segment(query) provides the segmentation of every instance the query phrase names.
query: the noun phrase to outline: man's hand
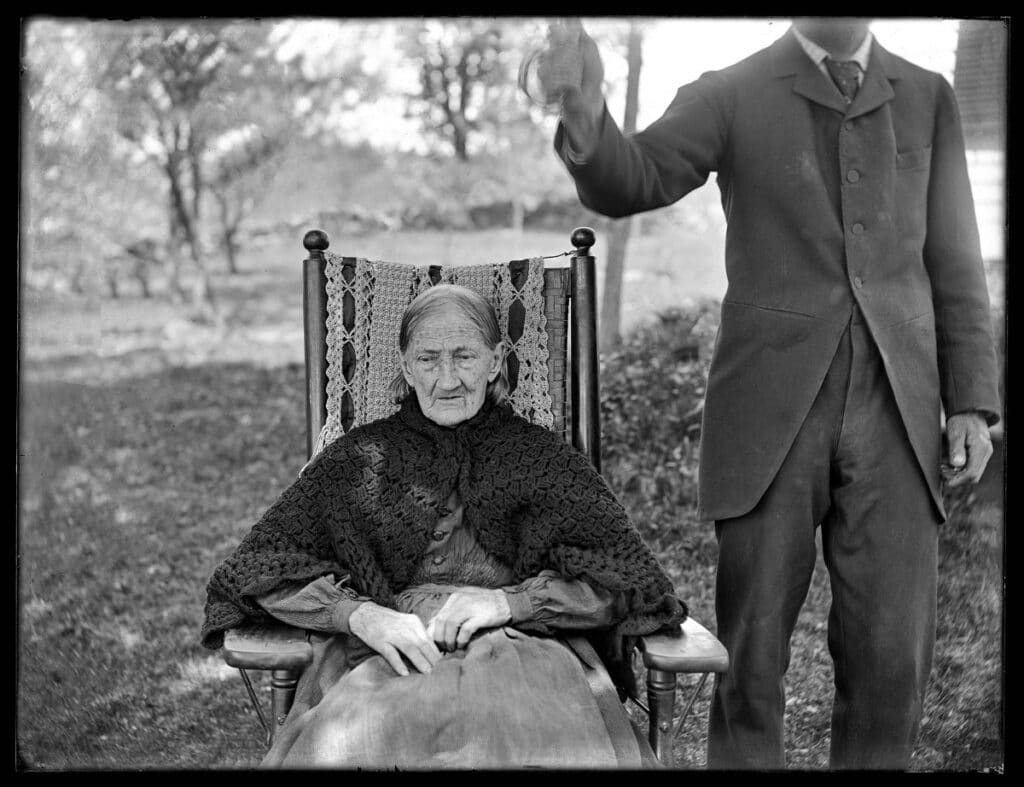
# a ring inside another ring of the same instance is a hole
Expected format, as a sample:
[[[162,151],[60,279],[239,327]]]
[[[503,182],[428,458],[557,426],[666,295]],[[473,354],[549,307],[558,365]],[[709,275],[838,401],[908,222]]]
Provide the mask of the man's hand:
[[[955,414],[947,418],[946,429],[949,469],[944,468],[944,476],[952,489],[968,483],[978,483],[993,452],[988,426],[983,416],[978,413],[969,412]]]
[[[556,22],[549,25],[547,49],[540,56],[538,66],[538,78],[545,96],[549,98],[560,98],[562,118],[574,150],[582,156],[590,155],[597,143],[597,126],[604,108],[604,98],[602,92],[603,66],[597,46],[585,31],[578,18],[565,22]]]
[[[469,587],[465,587],[451,594],[444,605],[428,622],[426,629],[429,637],[447,651],[464,648],[479,629],[499,626],[511,621],[511,612],[507,598],[503,590]]]
[[[430,673],[432,668],[441,658],[441,653],[427,633],[422,621],[415,614],[405,614],[372,602],[364,602],[351,613],[349,620],[349,630],[382,656],[399,675],[407,676],[409,671],[402,659],[403,654],[421,673]]]

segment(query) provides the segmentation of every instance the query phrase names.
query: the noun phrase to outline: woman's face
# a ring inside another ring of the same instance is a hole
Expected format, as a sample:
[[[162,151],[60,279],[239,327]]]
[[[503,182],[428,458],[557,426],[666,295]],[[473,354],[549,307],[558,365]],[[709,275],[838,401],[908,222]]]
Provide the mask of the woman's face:
[[[500,343],[493,349],[488,348],[481,332],[463,312],[452,304],[444,304],[427,314],[418,325],[401,359],[403,375],[415,392],[422,412],[432,421],[443,426],[454,426],[473,417],[480,409],[486,399],[488,383],[495,380],[500,371],[504,348]]]

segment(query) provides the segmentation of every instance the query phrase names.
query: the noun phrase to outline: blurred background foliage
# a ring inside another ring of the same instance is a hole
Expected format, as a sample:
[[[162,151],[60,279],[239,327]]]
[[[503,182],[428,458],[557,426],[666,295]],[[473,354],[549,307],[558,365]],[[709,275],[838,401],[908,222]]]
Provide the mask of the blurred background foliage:
[[[556,118],[525,100],[515,85],[519,64],[545,39],[545,19],[225,20],[76,21],[39,17],[24,25],[22,158],[22,281],[27,288],[115,299],[128,292],[174,300],[191,319],[222,325],[227,318],[211,278],[217,272],[238,273],[244,247],[317,225],[336,238],[409,230],[457,232],[511,229],[515,234],[592,224],[603,242],[602,346],[612,350],[637,318],[622,308],[625,294],[652,261],[637,262],[636,240],[660,235],[688,257],[688,273],[670,262],[686,291],[704,295],[724,292],[719,251],[724,223],[714,186],[700,189],[682,203],[626,221],[609,221],[580,207],[572,184],[550,147]],[[951,62],[970,64],[957,78],[975,148],[970,151],[985,239],[1001,233],[1002,139],[987,144],[1004,113],[993,75],[978,64],[1006,62],[991,42],[965,50],[963,44],[998,32],[999,24],[964,22],[957,38],[936,42],[935,64],[953,78]],[[587,19],[587,28],[600,45],[606,68],[606,95],[624,129],[637,124],[638,84],[674,84],[660,69],[667,49],[657,19]],[[997,311],[1002,301],[1002,248],[985,249]],[[695,234],[711,254],[691,254],[681,243]],[[692,272],[719,269],[704,281],[693,281]],[[896,26],[897,44],[915,40]],[[766,26],[752,41],[782,32]],[[651,36],[660,43],[651,53],[643,48]],[[655,108],[640,106],[647,119],[656,116]],[[981,55],[955,58],[957,49]]]
[[[283,22],[180,22],[72,24],[56,20],[35,20],[27,27],[25,68],[26,284],[84,293],[95,289],[115,298],[127,279],[148,295],[161,290],[210,317],[216,315],[216,296],[210,281],[211,268],[222,266],[236,273],[239,246],[253,238],[337,216],[330,229],[348,234],[379,228],[461,229],[528,225],[540,219],[566,226],[542,206],[574,214],[573,191],[549,151],[550,131],[516,95],[515,74],[524,48],[541,25],[482,20],[463,23],[428,20],[360,25],[358,30],[334,22],[335,35],[322,47],[297,48],[291,43],[297,26]],[[399,102],[413,142],[403,147],[341,142],[346,126],[377,101]],[[334,183],[315,189],[306,204],[291,205],[286,183],[277,182],[285,164],[302,178],[328,157]],[[393,87],[379,50],[384,40],[415,69],[416,79],[404,89]]]

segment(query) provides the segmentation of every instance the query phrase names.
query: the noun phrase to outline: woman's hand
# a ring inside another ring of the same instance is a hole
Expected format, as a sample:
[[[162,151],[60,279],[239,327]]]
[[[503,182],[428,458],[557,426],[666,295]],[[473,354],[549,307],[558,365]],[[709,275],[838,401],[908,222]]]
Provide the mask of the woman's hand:
[[[441,658],[441,654],[420,619],[415,614],[405,614],[372,602],[363,602],[351,614],[349,620],[349,630],[382,656],[399,675],[407,676],[409,671],[402,659],[403,654],[421,673],[428,674]]]
[[[427,635],[442,648],[449,651],[465,647],[476,632],[481,629],[503,625],[511,620],[511,610],[505,593],[500,589],[465,587],[451,594],[443,606],[428,622],[426,627]]]

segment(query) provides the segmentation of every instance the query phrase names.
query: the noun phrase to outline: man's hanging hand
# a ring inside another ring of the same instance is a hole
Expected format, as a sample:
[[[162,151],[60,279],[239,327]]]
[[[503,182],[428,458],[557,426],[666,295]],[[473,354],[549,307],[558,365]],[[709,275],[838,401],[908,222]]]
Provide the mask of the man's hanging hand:
[[[978,413],[966,412],[953,415],[947,418],[946,433],[948,448],[947,466],[943,468],[943,474],[949,486],[955,488],[968,483],[978,483],[993,452],[989,428],[983,416]]]

